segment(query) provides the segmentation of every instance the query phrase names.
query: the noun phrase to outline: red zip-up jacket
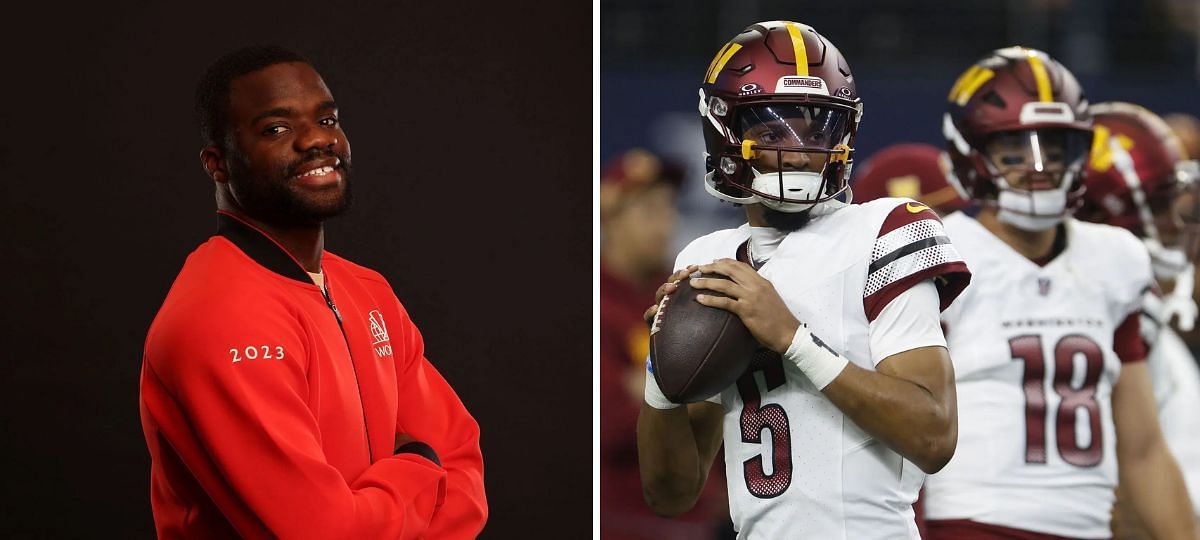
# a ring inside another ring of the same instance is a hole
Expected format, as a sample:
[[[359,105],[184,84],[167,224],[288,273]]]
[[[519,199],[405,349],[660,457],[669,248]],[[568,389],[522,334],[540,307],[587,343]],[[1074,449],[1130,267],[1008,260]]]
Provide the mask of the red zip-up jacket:
[[[382,275],[326,252],[322,256],[328,299],[293,258],[264,233],[229,214],[220,213],[220,231],[189,256],[149,330],[142,364],[140,406],[143,429],[151,457],[151,502],[159,538],[311,538],[316,539],[475,538],[487,517],[478,426],[449,385],[425,358],[422,337]],[[399,433],[425,444],[408,444],[393,456]]]

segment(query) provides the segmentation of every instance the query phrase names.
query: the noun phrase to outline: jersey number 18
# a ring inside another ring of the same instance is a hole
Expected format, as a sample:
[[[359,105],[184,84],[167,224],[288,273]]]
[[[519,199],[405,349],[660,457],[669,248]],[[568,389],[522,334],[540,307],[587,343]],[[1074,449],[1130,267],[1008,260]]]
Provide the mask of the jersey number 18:
[[[1061,398],[1054,418],[1056,445],[1063,461],[1078,467],[1091,467],[1100,463],[1103,455],[1103,445],[1098,403],[1096,399],[1097,383],[1102,373],[1103,357],[1100,346],[1086,336],[1073,334],[1062,337],[1054,347],[1052,357],[1054,364],[1051,388]],[[1023,387],[1025,400],[1026,442],[1025,463],[1046,463],[1046,425],[1049,421],[1045,394],[1046,362],[1043,352],[1041,335],[1022,335],[1009,340],[1013,359],[1024,363]],[[1080,443],[1076,429],[1078,412],[1082,409],[1087,412],[1089,436],[1086,447]],[[1077,387],[1071,383],[1075,379],[1076,355],[1083,355],[1081,382]]]

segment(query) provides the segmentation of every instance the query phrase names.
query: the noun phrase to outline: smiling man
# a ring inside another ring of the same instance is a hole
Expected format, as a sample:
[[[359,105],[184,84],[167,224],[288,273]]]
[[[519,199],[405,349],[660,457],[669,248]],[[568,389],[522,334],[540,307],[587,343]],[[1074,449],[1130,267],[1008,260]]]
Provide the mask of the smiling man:
[[[255,47],[228,53],[207,70],[196,91],[196,109],[202,139],[201,164],[215,185],[219,230],[188,257],[149,330],[141,372],[141,419],[152,460],[151,501],[159,538],[475,538],[487,517],[478,426],[448,384],[425,357],[421,335],[381,274],[324,251],[323,221],[346,211],[350,201],[351,151],[331,93],[309,62],[293,52],[273,47]]]

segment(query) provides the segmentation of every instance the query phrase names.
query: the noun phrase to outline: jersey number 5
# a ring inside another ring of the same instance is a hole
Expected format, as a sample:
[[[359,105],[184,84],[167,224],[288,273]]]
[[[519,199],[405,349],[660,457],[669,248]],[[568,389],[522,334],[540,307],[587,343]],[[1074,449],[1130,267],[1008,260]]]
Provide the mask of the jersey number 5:
[[[754,375],[756,371],[747,372],[736,382],[743,404],[740,422],[742,442],[762,444],[762,430],[768,430],[772,449],[772,465],[770,474],[766,473],[762,454],[743,462],[744,477],[748,491],[756,497],[766,499],[777,497],[789,488],[792,477],[791,441],[789,421],[785,410],[778,404],[762,405],[758,384]],[[782,385],[786,382],[780,358],[774,358],[763,371],[767,392]]]
[[[1054,373],[1052,387],[1061,399],[1055,415],[1055,435],[1059,454],[1064,461],[1077,467],[1090,467],[1101,463],[1103,452],[1103,439],[1096,393],[1103,363],[1103,355],[1099,346],[1087,336],[1075,334],[1062,337],[1055,346],[1053,351]],[[1041,335],[1025,335],[1009,339],[1013,359],[1024,362],[1023,388],[1025,399],[1026,445],[1025,462],[1030,463],[1046,463],[1046,425],[1048,418],[1045,391],[1046,363],[1043,352]],[[1086,411],[1090,436],[1086,446],[1081,446],[1076,429],[1078,412],[1082,409]],[[1083,373],[1076,378],[1076,355],[1083,355]],[[1077,378],[1082,382],[1077,387],[1071,383]]]

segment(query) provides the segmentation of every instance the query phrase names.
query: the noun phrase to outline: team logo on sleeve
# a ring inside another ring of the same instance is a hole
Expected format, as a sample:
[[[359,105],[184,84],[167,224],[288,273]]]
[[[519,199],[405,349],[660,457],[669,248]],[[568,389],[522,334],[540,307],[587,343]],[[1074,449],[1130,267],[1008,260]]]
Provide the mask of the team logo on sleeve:
[[[383,344],[390,341],[385,322],[381,313],[379,310],[373,310],[368,313],[369,324],[369,328],[373,338],[373,346],[378,357],[382,357],[392,355],[392,347],[390,343]]]

